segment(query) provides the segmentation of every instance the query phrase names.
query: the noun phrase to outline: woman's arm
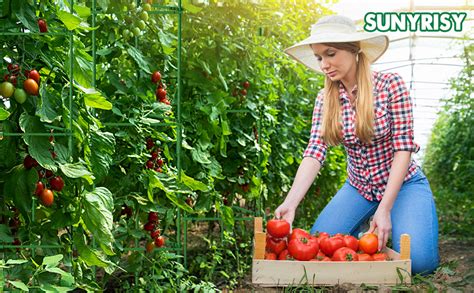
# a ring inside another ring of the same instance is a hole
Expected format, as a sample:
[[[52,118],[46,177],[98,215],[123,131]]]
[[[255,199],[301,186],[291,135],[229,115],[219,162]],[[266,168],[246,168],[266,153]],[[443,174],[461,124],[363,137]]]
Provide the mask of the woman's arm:
[[[374,218],[371,224],[369,231],[371,233],[377,228],[378,232],[379,246],[380,251],[386,244],[392,228],[391,221],[391,210],[405,178],[411,159],[411,151],[399,151],[395,152],[390,171],[390,173],[384,195],[374,215]]]
[[[282,204],[275,210],[275,218],[283,218],[291,224],[293,222],[296,208],[304,197],[314,180],[319,172],[321,168],[321,163],[317,159],[310,157],[304,157],[300,164],[291,188],[286,198]]]

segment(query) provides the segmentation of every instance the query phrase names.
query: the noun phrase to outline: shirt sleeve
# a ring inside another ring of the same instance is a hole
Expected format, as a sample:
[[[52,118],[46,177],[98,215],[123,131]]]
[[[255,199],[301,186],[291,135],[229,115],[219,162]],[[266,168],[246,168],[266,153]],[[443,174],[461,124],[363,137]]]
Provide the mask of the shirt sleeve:
[[[323,95],[321,90],[316,99],[312,117],[312,124],[309,142],[303,154],[303,157],[312,157],[316,159],[320,162],[321,166],[323,165],[325,160],[327,147],[326,143],[323,141],[321,133],[322,115],[322,107]]]
[[[392,74],[390,80],[388,87],[389,99],[389,108],[392,118],[392,139],[393,151],[408,151],[416,153],[420,149],[419,145],[415,143],[414,139],[413,120],[413,104],[412,99],[401,76],[397,74]]]

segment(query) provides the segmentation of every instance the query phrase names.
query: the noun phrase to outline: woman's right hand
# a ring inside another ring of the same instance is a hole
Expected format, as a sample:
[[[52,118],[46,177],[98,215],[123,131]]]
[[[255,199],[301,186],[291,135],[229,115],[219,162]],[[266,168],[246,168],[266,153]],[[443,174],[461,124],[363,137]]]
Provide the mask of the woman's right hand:
[[[296,207],[285,201],[276,209],[274,214],[276,219],[283,219],[287,221],[290,225],[291,228],[295,215]]]

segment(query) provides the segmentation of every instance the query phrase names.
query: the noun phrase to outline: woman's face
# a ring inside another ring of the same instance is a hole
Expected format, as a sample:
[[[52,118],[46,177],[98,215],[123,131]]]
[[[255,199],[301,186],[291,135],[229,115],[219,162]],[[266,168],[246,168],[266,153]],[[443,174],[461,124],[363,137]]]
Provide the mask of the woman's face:
[[[330,80],[335,81],[355,81],[356,63],[355,54],[350,52],[346,50],[342,50],[327,46],[323,44],[312,44],[311,47],[316,57],[320,63],[320,67],[323,72]]]

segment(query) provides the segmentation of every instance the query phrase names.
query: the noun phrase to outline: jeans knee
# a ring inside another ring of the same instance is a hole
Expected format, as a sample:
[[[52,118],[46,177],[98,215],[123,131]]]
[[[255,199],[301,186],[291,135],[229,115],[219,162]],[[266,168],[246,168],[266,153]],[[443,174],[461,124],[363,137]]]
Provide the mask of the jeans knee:
[[[432,273],[436,270],[439,265],[439,260],[438,258],[418,257],[414,256],[413,258],[412,256],[412,275],[418,274],[423,275],[427,275]]]

